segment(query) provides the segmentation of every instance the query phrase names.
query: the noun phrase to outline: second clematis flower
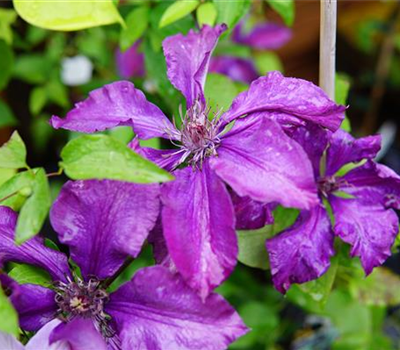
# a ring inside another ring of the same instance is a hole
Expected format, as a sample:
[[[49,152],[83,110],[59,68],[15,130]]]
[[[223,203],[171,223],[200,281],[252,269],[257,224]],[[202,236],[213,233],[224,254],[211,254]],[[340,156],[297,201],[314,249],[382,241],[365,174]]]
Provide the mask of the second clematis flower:
[[[212,294],[204,301],[175,274],[163,266],[146,267],[137,271],[131,280],[110,293],[108,288],[130,260],[126,258],[137,256],[149,232],[153,227],[158,216],[159,198],[159,187],[155,185],[146,186],[120,182],[90,180],[86,181],[69,182],[63,187],[50,212],[50,220],[61,242],[69,248],[70,257],[80,269],[81,275],[69,268],[68,259],[64,253],[46,247],[40,237],[35,237],[20,246],[15,245],[14,238],[17,215],[12,209],[0,206],[0,264],[10,261],[38,266],[48,271],[53,279],[47,287],[33,284],[18,284],[5,275],[0,275],[1,285],[6,288],[11,301],[18,312],[21,328],[28,331],[37,331],[43,327],[48,331],[39,331],[35,338],[36,349],[47,349],[54,343],[70,344],[72,349],[122,350],[141,349],[154,350],[185,349],[189,350],[206,349],[212,350],[225,349],[233,341],[247,332],[247,328],[233,308],[220,295]]]
[[[308,120],[333,130],[338,128],[343,118],[344,107],[337,105],[329,99],[323,91],[311,83],[299,79],[285,78],[279,72],[274,72],[253,82],[248,90],[238,95],[228,110],[211,113],[204,94],[204,85],[211,55],[221,33],[227,28],[223,24],[213,28],[205,25],[199,33],[191,31],[186,35],[178,34],[164,40],[163,47],[166,59],[168,76],[171,82],[186,97],[186,110],[181,112],[182,126],[179,130],[168,119],[160,109],[146,100],[144,94],[128,82],[117,82],[92,92],[87,100],[80,103],[62,119],[54,116],[51,120],[52,127],[90,133],[121,125],[131,125],[139,139],[158,137],[169,139],[176,148],[167,150],[145,148],[137,150],[160,166],[174,173],[176,180],[161,187],[162,212],[162,228],[169,254],[176,268],[191,287],[195,289],[203,299],[231,273],[237,261],[238,248],[235,230],[235,212],[226,184],[239,196],[264,203],[276,202],[288,207],[307,209],[318,203],[317,188],[313,178],[312,166],[304,150],[282,130],[280,123],[302,125]],[[133,142],[132,147],[138,148],[137,143]]]
[[[317,278],[326,272],[330,265],[330,258],[334,253],[334,237],[338,236],[351,246],[350,255],[359,257],[366,274],[371,273],[374,267],[381,265],[391,253],[390,249],[399,230],[399,223],[397,215],[393,209],[400,209],[400,177],[390,169],[372,161],[380,148],[380,136],[372,136],[356,139],[343,130],[338,130],[330,137],[328,132],[314,126],[306,128],[298,128],[292,135],[302,145],[309,155],[314,167],[315,181],[319,188],[320,204],[308,211],[302,211],[294,225],[275,237],[267,241],[266,246],[269,254],[273,283],[280,292],[285,293],[292,283],[303,283]],[[344,166],[362,161],[365,163],[346,172]],[[335,221],[333,227],[326,206],[328,201]]]

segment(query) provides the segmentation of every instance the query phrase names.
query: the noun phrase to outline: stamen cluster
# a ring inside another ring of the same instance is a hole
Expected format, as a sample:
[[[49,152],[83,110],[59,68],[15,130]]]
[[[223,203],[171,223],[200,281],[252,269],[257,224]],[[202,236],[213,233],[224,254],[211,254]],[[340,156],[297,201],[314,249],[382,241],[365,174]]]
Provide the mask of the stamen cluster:
[[[320,178],[318,181],[318,188],[320,193],[325,197],[326,197],[333,192],[338,190],[339,188],[339,184],[335,176],[325,176],[327,177]]]

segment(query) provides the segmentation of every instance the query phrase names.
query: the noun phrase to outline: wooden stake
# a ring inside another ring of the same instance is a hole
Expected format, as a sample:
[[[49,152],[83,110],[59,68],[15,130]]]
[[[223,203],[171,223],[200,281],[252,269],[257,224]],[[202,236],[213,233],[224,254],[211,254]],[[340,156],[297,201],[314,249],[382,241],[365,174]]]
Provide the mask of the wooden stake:
[[[336,43],[336,34],[337,12],[337,0],[321,0],[320,5],[320,51],[319,74],[319,85],[327,94],[332,100],[335,98],[335,65]]]

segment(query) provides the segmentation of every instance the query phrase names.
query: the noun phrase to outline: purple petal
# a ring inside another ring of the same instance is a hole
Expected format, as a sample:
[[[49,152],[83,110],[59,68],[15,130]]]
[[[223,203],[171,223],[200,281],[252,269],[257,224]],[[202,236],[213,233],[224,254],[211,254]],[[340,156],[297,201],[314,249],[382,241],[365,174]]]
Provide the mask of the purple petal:
[[[209,72],[213,72],[225,75],[229,77],[233,80],[249,84],[254,80],[258,78],[259,76],[254,65],[251,60],[248,60],[243,58],[227,56],[218,56],[216,57],[212,57],[210,63]]]
[[[121,339],[123,349],[138,349],[211,350],[226,349],[230,343],[247,332],[247,328],[233,308],[220,296],[212,293],[204,302],[176,275],[170,273],[165,267],[155,266],[139,270],[131,280],[110,296],[110,301],[106,308],[120,327],[119,335]]]
[[[330,265],[330,257],[334,254],[333,243],[334,238],[329,217],[322,205],[318,205],[309,211],[302,211],[294,225],[277,236],[271,239],[267,240],[266,245],[270,260],[272,279],[276,289],[283,293],[287,291],[292,283],[303,283],[318,278],[326,272]]]
[[[118,49],[115,54],[117,68],[120,76],[125,79],[137,77],[143,77],[145,73],[144,58],[144,54],[138,50],[140,45],[141,41],[137,41],[128,49],[124,52]]]
[[[7,350],[24,350],[25,348],[13,335],[0,331],[0,349]]]
[[[70,347],[67,342],[61,341],[56,342],[50,345],[50,335],[56,327],[60,325],[61,321],[57,319],[54,319],[41,328],[29,341],[26,346],[26,350],[40,350],[44,349],[49,350],[78,350]]]
[[[324,91],[310,82],[300,79],[284,77],[281,73],[274,71],[265,76],[258,79],[251,84],[249,90],[241,93],[234,100],[231,107],[222,117],[227,123],[241,116],[251,113],[265,111],[288,114],[299,118],[303,120],[309,121],[335,131],[340,125],[344,117],[345,107],[336,104],[328,98]]]
[[[228,192],[223,183],[210,168],[208,162],[204,162],[202,170],[194,170],[190,167],[174,172],[176,180],[162,186],[161,195],[162,202],[164,206],[162,210],[163,230],[169,253],[178,270],[191,287],[196,290],[203,299],[231,273],[235,265],[238,251],[235,227],[234,209]]]
[[[244,33],[243,26],[243,22],[240,22],[234,29],[232,38],[234,42],[252,47],[253,48],[263,50],[272,50],[277,49],[283,46],[291,39],[292,35],[292,31],[287,27],[283,25],[278,24],[269,22],[256,25],[249,33]]]
[[[361,198],[345,199],[331,195],[329,200],[332,207],[335,220],[335,224],[334,231],[342,240],[351,245],[350,255],[360,257],[361,262],[366,274],[371,273],[374,267],[381,265],[391,254],[390,249],[394,241],[399,229],[399,221],[395,212],[391,209],[387,210],[379,203],[373,203],[371,200],[367,201]],[[368,198],[368,192],[363,195]],[[363,190],[358,191],[359,196]]]
[[[168,77],[174,87],[181,91],[187,101],[186,106],[188,110],[197,99],[205,103],[203,91],[209,64],[210,59],[219,37],[226,29],[226,25],[218,25],[214,28],[206,25],[197,33],[192,30],[186,35],[179,34],[168,37],[163,41],[163,49],[166,60]]]
[[[53,228],[57,231],[61,242],[69,246],[72,259],[78,264],[85,276],[94,275],[101,279],[109,277],[117,271],[128,255],[135,257],[139,254],[143,243],[156,221],[159,210],[159,185],[139,185],[125,182],[88,180],[84,181],[68,182],[64,185],[50,212],[50,217]]]
[[[252,200],[249,196],[241,197],[236,194],[232,190],[231,195],[232,202],[234,206],[236,218],[236,230],[252,230],[261,228],[268,224],[272,224],[274,220],[272,213],[273,209],[273,205],[269,204],[266,204]]]
[[[37,236],[20,245],[16,245],[14,241],[17,218],[17,213],[8,207],[0,206],[0,265],[10,261],[29,264],[42,268],[48,271],[53,279],[56,280],[66,281],[66,276],[69,276],[69,270],[67,257],[62,253],[46,247],[43,242],[43,239]]]
[[[104,130],[118,126],[132,126],[136,134],[142,139],[147,139],[157,137],[169,138],[169,134],[165,131],[168,129],[173,130],[174,128],[172,124],[158,107],[147,101],[145,96],[140,90],[136,89],[132,83],[127,81],[121,81],[113,83],[92,91],[86,100],[75,105],[75,108],[70,111],[64,119],[54,116],[50,119],[50,124],[56,129],[60,128],[87,133],[91,133]]]
[[[326,176],[334,175],[342,166],[352,162],[356,163],[364,159],[373,159],[380,149],[381,140],[381,136],[379,135],[370,136],[357,139],[354,138],[348,133],[343,130],[339,129],[333,135],[330,142],[330,145],[327,152]]]
[[[61,323],[51,332],[49,340],[51,345],[52,344],[60,342],[69,344],[71,350],[107,350],[108,348],[106,342],[101,335],[96,329],[91,319],[76,318],[69,323]]]
[[[19,316],[19,322],[22,329],[29,331],[36,331],[56,317],[57,306],[54,299],[56,294],[51,290],[40,285],[28,284],[19,284],[7,276],[5,275],[1,275],[1,286],[6,289],[10,299]]]
[[[287,136],[276,122],[263,118],[248,117],[236,121],[231,131],[224,136],[218,149],[218,157],[211,158],[210,162],[211,166],[223,180],[227,182],[239,196],[248,196],[257,201],[266,203],[277,202],[287,207],[308,208],[318,203],[317,190],[313,175],[313,171],[310,161],[300,145]]]

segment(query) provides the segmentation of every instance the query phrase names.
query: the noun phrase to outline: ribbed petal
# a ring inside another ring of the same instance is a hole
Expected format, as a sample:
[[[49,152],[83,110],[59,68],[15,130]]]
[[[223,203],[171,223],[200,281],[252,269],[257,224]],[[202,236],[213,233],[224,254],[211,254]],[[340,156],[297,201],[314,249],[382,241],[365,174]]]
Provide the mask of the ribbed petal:
[[[68,342],[62,341],[58,341],[50,344],[50,336],[54,329],[60,325],[61,321],[57,319],[54,319],[41,328],[29,341],[26,346],[25,350],[79,350],[69,346]]]
[[[205,103],[204,95],[203,91],[210,59],[219,37],[226,29],[226,25],[218,25],[214,28],[206,25],[198,32],[191,31],[186,35],[179,34],[166,38],[163,42],[163,49],[166,60],[168,77],[171,82],[185,97],[187,102],[186,107],[190,108],[197,99]]]
[[[381,135],[374,135],[356,139],[344,130],[340,129],[334,133],[330,141],[330,145],[327,152],[327,158],[326,173],[328,176],[333,175],[344,165],[352,162],[356,163],[364,159],[373,159],[377,154],[380,149],[381,141]]]
[[[191,287],[197,291],[203,299],[217,286],[224,281],[232,271],[235,265],[238,251],[235,229],[234,209],[228,192],[223,183],[209,167],[208,163],[204,162],[202,170],[194,170],[190,167],[175,171],[175,181],[163,185],[161,189],[163,230],[169,253],[178,270]]]
[[[5,350],[24,350],[25,348],[13,335],[0,331],[0,349]]]
[[[99,332],[95,327],[91,319],[76,318],[69,323],[60,323],[51,333],[49,339],[50,344],[65,343],[69,344],[71,350],[110,350],[107,346],[107,344]]]
[[[265,111],[288,114],[303,120],[309,121],[327,128],[334,130],[338,129],[344,117],[344,113],[345,107],[336,104],[328,98],[324,91],[310,82],[300,79],[284,77],[281,73],[274,71],[265,76],[258,79],[251,84],[249,90],[241,93],[234,99],[231,108],[221,116],[228,123],[237,118],[251,113]]]
[[[20,245],[16,245],[14,241],[17,218],[17,213],[8,207],[0,206],[0,264],[3,264],[9,261],[20,263],[24,263],[36,266],[44,269],[48,271],[54,280],[60,280],[65,281],[67,276],[70,274],[68,264],[67,257],[62,253],[46,247],[43,242],[43,239],[37,236]]]
[[[178,274],[172,274],[167,268],[160,266],[143,268],[135,274],[132,280],[124,285],[110,296],[110,300],[105,309],[115,320],[119,327],[119,333],[123,349],[180,350],[214,350],[225,349],[237,338],[246,333],[247,329],[234,309],[220,296],[216,294],[212,294],[204,301],[182,281]]]
[[[272,277],[273,282],[277,290],[284,294],[288,290],[292,283],[303,283],[318,278],[326,272],[330,265],[330,257],[334,254],[333,243],[334,238],[329,218],[325,210],[321,204],[308,211],[302,211],[294,225],[277,236],[267,241],[266,245],[270,261]]]
[[[266,118],[248,117],[236,121],[231,131],[224,136],[218,149],[218,157],[209,158],[211,166],[224,181],[228,183],[239,196],[248,196],[257,201],[265,203],[277,202],[287,207],[308,208],[318,203],[317,191],[311,164],[306,154],[298,143],[289,138],[283,131],[277,123]]]
[[[136,134],[142,139],[147,139],[157,137],[161,137],[170,138],[165,129],[173,130],[174,128],[172,124],[158,107],[147,101],[145,96],[140,90],[136,89],[132,83],[127,81],[121,81],[106,85],[103,87],[92,91],[86,100],[76,104],[74,109],[69,112],[64,119],[54,116],[51,118],[50,123],[56,129],[61,128],[79,132],[90,133],[101,131],[118,126],[132,126]]]
[[[85,276],[94,275],[101,279],[109,277],[117,271],[128,255],[135,257],[139,254],[143,243],[150,231],[154,227],[159,211],[159,185],[140,185],[116,181],[107,181],[89,180],[85,181],[68,182],[64,185],[50,212],[50,217],[52,225],[59,235],[60,241],[69,246],[72,259],[76,262]]]

